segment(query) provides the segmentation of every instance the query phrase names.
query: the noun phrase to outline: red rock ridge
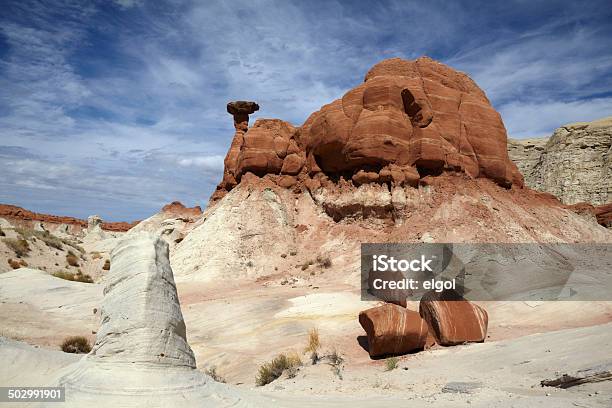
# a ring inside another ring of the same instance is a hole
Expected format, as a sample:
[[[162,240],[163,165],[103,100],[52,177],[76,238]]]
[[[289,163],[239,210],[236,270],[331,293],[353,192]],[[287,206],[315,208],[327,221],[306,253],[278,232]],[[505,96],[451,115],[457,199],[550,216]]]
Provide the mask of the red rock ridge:
[[[467,75],[426,57],[410,61],[397,58],[385,60],[375,65],[367,74],[364,82],[310,116],[299,129],[279,119],[258,119],[252,128],[248,128],[248,110],[241,111],[241,117],[237,119],[234,112],[236,134],[226,157],[223,180],[211,198],[213,202],[223,196],[241,181],[243,175],[248,173],[270,178],[283,187],[292,187],[298,184],[314,187],[323,180],[350,180],[357,185],[367,183],[387,183],[391,185],[416,185],[422,177],[449,171],[462,172],[474,178],[481,177],[488,178],[505,187],[523,187],[523,177],[508,156],[506,131],[500,115],[495,111],[484,93]],[[240,101],[241,106],[248,103]]]
[[[201,206],[196,206],[191,208],[185,207],[180,201],[175,201],[171,203],[166,205],[162,208],[162,212],[185,217],[196,217],[202,214]]]
[[[59,216],[37,213],[28,210],[14,205],[0,204],[0,217],[10,221],[25,222],[35,221],[54,224],[65,224],[78,226],[83,229],[87,229],[87,221],[73,217]],[[136,221],[131,223],[123,222],[102,222],[102,229],[104,230],[118,232],[124,232],[128,230],[138,223],[140,221]]]

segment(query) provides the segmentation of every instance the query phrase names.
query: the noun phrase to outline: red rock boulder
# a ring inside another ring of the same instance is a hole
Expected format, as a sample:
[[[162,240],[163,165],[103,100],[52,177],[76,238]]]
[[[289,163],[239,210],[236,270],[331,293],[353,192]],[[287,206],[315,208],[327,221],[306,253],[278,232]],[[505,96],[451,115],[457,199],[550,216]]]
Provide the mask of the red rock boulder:
[[[432,345],[432,341],[428,339],[428,330],[427,323],[421,318],[417,312],[410,310],[394,304],[385,304],[385,305],[365,310],[359,314],[359,320],[360,324],[367,334],[368,342],[368,350],[371,357],[377,357],[387,355],[391,355],[404,354],[413,351],[422,349]]]
[[[425,294],[421,299],[419,309],[420,315],[426,322],[437,343],[444,346],[449,346],[472,342],[483,342],[486,337],[488,322],[488,314],[483,308],[466,300],[456,292],[452,290],[446,290],[439,293],[432,291]]]

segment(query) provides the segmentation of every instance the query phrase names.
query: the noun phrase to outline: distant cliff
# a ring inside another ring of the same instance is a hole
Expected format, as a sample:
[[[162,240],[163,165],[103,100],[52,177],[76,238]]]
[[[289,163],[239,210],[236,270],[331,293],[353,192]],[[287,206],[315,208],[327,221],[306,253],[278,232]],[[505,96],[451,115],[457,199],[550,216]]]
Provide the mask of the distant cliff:
[[[508,152],[510,157],[517,165],[524,177],[526,185],[534,189],[553,194],[566,204],[585,202],[598,206],[612,202],[612,116],[592,122],[581,122],[565,125],[555,130],[552,136],[548,138],[513,140],[508,140]]]

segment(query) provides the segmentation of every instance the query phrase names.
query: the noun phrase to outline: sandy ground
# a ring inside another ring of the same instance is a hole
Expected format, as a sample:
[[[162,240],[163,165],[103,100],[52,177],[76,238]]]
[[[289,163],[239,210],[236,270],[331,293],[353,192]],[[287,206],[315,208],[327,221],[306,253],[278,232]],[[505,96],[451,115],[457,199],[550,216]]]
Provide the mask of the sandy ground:
[[[242,389],[243,398],[267,397],[274,406],[300,407],[313,406],[344,406],[373,407],[388,403],[404,403],[414,407],[448,406],[495,407],[609,407],[612,402],[612,381],[586,384],[566,389],[541,387],[540,381],[580,370],[596,367],[611,370],[612,324],[525,336],[521,338],[432,350],[403,357],[395,370],[385,372],[381,361],[371,367],[342,367],[340,377],[324,364],[302,367],[294,378],[283,377],[264,387]],[[78,357],[26,345],[22,343],[0,338],[0,350],[4,361],[0,368],[0,385],[40,385],[51,379],[67,365],[76,361]]]

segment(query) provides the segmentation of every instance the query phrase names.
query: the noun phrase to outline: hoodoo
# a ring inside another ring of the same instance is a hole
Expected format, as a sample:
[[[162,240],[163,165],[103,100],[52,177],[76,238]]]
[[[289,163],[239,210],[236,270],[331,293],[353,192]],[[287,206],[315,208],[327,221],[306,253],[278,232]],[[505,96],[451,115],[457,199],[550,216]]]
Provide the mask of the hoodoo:
[[[491,105],[483,91],[466,75],[427,57],[411,61],[395,58],[377,63],[367,74],[363,83],[347,92],[343,97],[326,105],[311,115],[301,127],[296,128],[284,121],[259,119],[252,128],[248,129],[248,114],[258,109],[258,105],[252,102],[230,102],[227,111],[233,115],[236,133],[225,162],[224,177],[213,197],[213,202],[225,195],[249,172],[261,177],[267,176],[281,186],[292,187],[298,183],[311,186],[327,180],[337,181],[342,178],[358,185],[370,183],[387,184],[391,186],[416,185],[424,176],[440,174],[445,171],[462,172],[473,178],[488,177],[504,187],[523,186],[523,177],[506,152],[507,134],[500,116]]]

